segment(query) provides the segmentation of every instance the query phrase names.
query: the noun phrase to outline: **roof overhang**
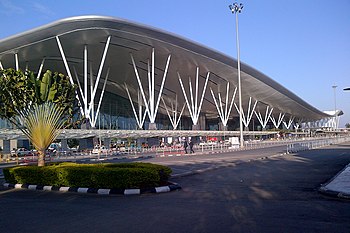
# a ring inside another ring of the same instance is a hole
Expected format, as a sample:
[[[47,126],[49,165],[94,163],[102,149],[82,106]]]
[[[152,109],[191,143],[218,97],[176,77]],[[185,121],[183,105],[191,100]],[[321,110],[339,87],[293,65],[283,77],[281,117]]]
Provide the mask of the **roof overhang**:
[[[67,74],[61,56],[56,40],[56,35],[60,38],[69,66],[77,71],[80,81],[83,82],[84,60],[84,46],[88,45],[88,59],[94,74],[98,73],[101,58],[107,38],[111,36],[110,46],[102,73],[102,78],[106,75],[107,67],[111,68],[106,90],[127,98],[124,83],[128,84],[133,96],[137,95],[138,85],[130,58],[130,52],[134,56],[141,76],[147,86],[147,61],[150,57],[152,48],[155,48],[155,69],[156,89],[159,89],[167,57],[172,55],[168,73],[162,95],[166,101],[171,102],[177,94],[179,103],[185,102],[176,72],[180,73],[185,85],[188,91],[188,77],[192,77],[192,83],[196,74],[196,67],[200,68],[199,90],[204,86],[206,73],[210,72],[208,86],[204,99],[202,112],[208,117],[217,117],[218,114],[210,92],[210,88],[216,93],[221,92],[225,97],[227,81],[231,86],[237,86],[237,62],[234,58],[179,36],[151,27],[117,18],[97,16],[80,16],[65,19],[4,39],[0,41],[0,60],[5,68],[15,67],[14,54],[17,54],[20,68],[24,69],[26,67],[34,71],[38,70],[43,58],[45,58],[44,69],[49,69]],[[243,109],[248,110],[250,97],[258,101],[257,109],[263,112],[267,106],[272,107],[274,116],[284,112],[287,116],[294,117],[300,121],[312,121],[330,116],[310,105],[294,94],[267,76],[253,68],[243,63],[241,64],[242,96]],[[232,111],[232,115],[238,115],[236,111]],[[102,86],[104,79],[100,80]],[[238,102],[238,95],[235,100]],[[159,110],[164,112],[164,108]]]

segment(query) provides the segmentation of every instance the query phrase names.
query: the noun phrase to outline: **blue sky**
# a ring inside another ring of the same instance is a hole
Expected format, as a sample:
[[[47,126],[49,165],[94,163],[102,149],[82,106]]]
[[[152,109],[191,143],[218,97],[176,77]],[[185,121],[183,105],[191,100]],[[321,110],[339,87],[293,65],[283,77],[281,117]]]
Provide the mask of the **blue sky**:
[[[239,17],[241,56],[242,61],[264,73],[320,110],[334,110],[334,97],[332,85],[338,85],[336,95],[338,109],[342,109],[345,113],[341,121],[341,126],[350,121],[350,91],[344,93],[343,88],[350,86],[350,0],[329,1],[323,0],[306,0],[302,1],[282,0],[241,0],[245,7]],[[0,34],[0,39],[66,17],[92,14],[119,17],[156,27],[183,36],[236,58],[235,27],[235,18],[230,12],[228,6],[233,1],[219,0],[179,0],[175,1],[155,0],[142,1],[138,0],[62,0],[58,1],[44,0],[0,0],[1,27]]]

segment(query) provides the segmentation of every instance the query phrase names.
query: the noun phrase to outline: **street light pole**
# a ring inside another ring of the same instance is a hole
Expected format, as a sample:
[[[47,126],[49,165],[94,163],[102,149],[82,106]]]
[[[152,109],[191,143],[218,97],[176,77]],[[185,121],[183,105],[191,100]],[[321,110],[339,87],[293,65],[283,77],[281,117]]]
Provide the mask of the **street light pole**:
[[[238,66],[237,64],[238,72],[238,84],[239,104],[239,113],[240,133],[240,147],[242,148],[244,147],[243,130],[242,111],[242,93],[241,89],[240,64],[240,53],[238,25],[238,13],[242,13],[241,12],[243,8],[243,4],[242,3],[238,4],[239,3],[234,3],[233,5],[229,5],[229,7],[232,13],[235,14],[236,14],[236,34],[237,54],[237,60]]]
[[[335,119],[334,126],[335,124],[334,130],[338,129],[337,128],[337,123],[336,108],[337,110],[336,103],[336,90],[337,86],[335,85],[332,86],[332,87],[334,91],[334,109],[335,113],[334,111],[335,118],[333,119]]]

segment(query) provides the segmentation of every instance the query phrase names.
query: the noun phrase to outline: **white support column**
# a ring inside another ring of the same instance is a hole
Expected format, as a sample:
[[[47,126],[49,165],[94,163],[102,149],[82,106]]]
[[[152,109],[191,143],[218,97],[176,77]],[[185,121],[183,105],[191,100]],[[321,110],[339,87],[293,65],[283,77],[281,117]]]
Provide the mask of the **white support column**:
[[[45,56],[42,60],[42,61],[39,68],[37,76],[37,80],[40,78],[42,71],[45,61]]]
[[[246,128],[247,127],[248,127],[253,115],[258,101],[256,99],[253,106],[253,108],[251,108],[252,97],[250,97],[249,100],[247,112],[247,114],[246,116],[242,107],[242,111],[241,113],[242,117],[242,121]],[[239,108],[236,104],[235,102],[234,104],[236,109],[239,114]]]
[[[200,100],[199,105],[199,107],[197,102],[198,100],[198,87],[197,82],[198,84],[199,71],[199,67],[197,67],[196,78],[196,87],[195,94],[196,92],[195,101],[192,99],[194,99],[193,95],[191,79],[190,78],[189,84],[189,88],[191,100],[191,105],[190,105],[181,77],[178,71],[178,74],[177,72],[182,91],[184,95],[187,106],[193,123],[193,125],[197,125],[204,97],[206,89],[210,74],[210,72],[207,72],[207,74],[203,90]]]
[[[93,122],[92,127],[95,127],[97,119],[100,113],[100,108],[102,101],[102,100],[104,96],[105,89],[107,81],[109,76],[110,68],[108,68],[104,83],[100,97],[97,110],[95,114],[95,118]]]
[[[104,64],[108,50],[111,38],[111,36],[108,36],[104,50],[102,58],[100,64],[98,72],[96,79],[94,89],[93,87],[93,92],[91,97],[91,101],[89,111],[91,111],[91,105],[93,105],[94,101],[93,103],[97,90],[98,86],[102,72],[104,65]]]
[[[218,104],[216,98],[212,89],[210,88],[211,93],[216,107],[222,123],[224,127],[226,127],[228,122],[229,118],[232,108],[236,94],[237,88],[237,86],[234,90],[230,104],[229,102],[229,82],[227,82],[226,93],[225,109],[223,109],[221,95],[219,92],[218,95],[220,105],[220,109]]]
[[[84,95],[83,101],[84,99],[84,110],[86,116],[88,113],[88,52],[87,45],[84,45],[84,93],[83,97]]]
[[[136,77],[138,82],[140,91],[145,104],[146,110],[148,113],[150,119],[151,119],[150,108],[149,110],[148,100],[147,102],[146,98],[141,81],[139,75],[132,53],[130,53],[130,55],[132,62],[135,74]],[[149,80],[149,84],[153,85],[152,84],[150,77],[150,72],[148,72],[149,75],[148,74]],[[151,100],[152,93],[150,90],[150,94],[149,98],[151,102]],[[148,71],[150,70],[149,65],[148,66]],[[149,86],[149,87],[151,91],[151,86]]]
[[[69,67],[67,62],[66,57],[63,50],[60,40],[58,36],[56,36],[56,40],[61,54],[61,56],[63,60],[66,70],[67,73],[70,80],[71,84],[75,84],[74,83]]]
[[[92,99],[93,87],[94,86],[93,73],[92,65],[90,62],[90,102],[88,110],[88,116],[90,117],[91,114],[91,119],[94,119],[95,112],[94,109],[94,99]]]
[[[62,47],[60,40],[58,36],[56,36],[56,40],[61,54],[61,56],[63,60],[65,67],[67,73],[69,78],[72,85],[74,85],[74,82],[69,68],[67,60]],[[76,91],[76,99],[77,99],[79,103],[80,109],[82,115],[85,115],[85,113],[82,106],[80,99]]]
[[[296,131],[297,131],[302,124],[303,120],[304,119],[299,119],[294,123],[294,127]]]
[[[143,108],[142,104],[143,102],[139,89],[138,92],[138,99],[139,115],[139,119],[141,119],[139,126],[139,127],[141,130],[144,124],[147,113],[146,109],[144,113],[143,112]]]
[[[265,129],[269,119],[270,119],[271,113],[272,115],[273,108],[271,108],[268,106],[266,106],[266,108],[264,118],[262,116],[259,110],[257,113],[255,110],[255,114],[258,120],[263,128],[264,129]]]
[[[73,69],[77,84],[78,84],[78,88],[79,90],[84,103],[85,103],[85,97],[83,93],[79,79],[75,66],[73,66]],[[85,114],[86,114],[86,113],[84,110]]]
[[[176,130],[179,123],[185,107],[187,105],[185,104],[184,104],[181,110],[179,115],[177,115],[178,111],[177,106],[178,108],[177,100],[177,96],[176,94],[175,103],[175,108],[173,103],[171,103],[171,113],[172,113],[171,115],[169,110],[163,98],[161,98],[164,106],[168,115],[170,121],[173,127],[173,130]]]
[[[89,120],[92,127],[95,127],[99,113],[99,111],[104,94],[105,88],[109,74],[109,67],[108,69],[99,101],[98,108],[95,113],[95,100],[97,89],[99,84],[107,54],[109,46],[111,40],[111,36],[108,36],[106,42],[96,79],[96,81],[93,80],[93,75],[92,64],[90,64],[90,92],[88,92],[88,46],[84,44],[83,58],[84,62],[83,73],[84,83],[84,87],[81,86],[76,69],[73,67],[76,80],[79,88],[79,92],[82,98],[81,102],[79,96],[76,91],[76,98],[78,99],[82,115]],[[74,84],[74,81],[63,49],[62,45],[58,36],[56,36],[56,40],[69,78],[71,83]],[[44,59],[42,63],[43,65]]]
[[[156,49],[152,48],[151,61],[151,65],[148,60],[147,66],[148,68],[147,76],[148,78],[148,90],[149,96],[148,101],[145,93],[144,88],[143,88],[139,73],[133,56],[131,52],[130,55],[134,70],[138,83],[142,98],[144,102],[148,116],[149,116],[150,122],[151,124],[155,124],[155,122],[159,105],[162,93],[165,83],[171,58],[171,54],[169,54],[167,60],[160,87],[159,93],[156,101],[155,94],[155,50]]]
[[[138,92],[138,99],[139,115],[137,113],[132,99],[127,85],[128,84],[124,83],[127,94],[135,117],[135,119],[137,123],[139,128],[142,129],[143,127],[144,122],[147,111],[147,109],[143,115],[142,113],[142,107],[140,99],[140,92]]]
[[[272,114],[270,117],[270,118],[276,129],[279,128],[280,124],[281,124],[283,119],[285,115],[286,114],[282,114],[280,111],[279,116],[277,122],[275,118]]]
[[[19,64],[18,55],[19,54],[15,53],[15,61],[16,71],[20,70],[19,69]]]
[[[289,122],[283,121],[284,126],[289,130],[289,129],[291,126],[293,122],[295,117],[294,116],[290,116],[289,120],[287,121]]]

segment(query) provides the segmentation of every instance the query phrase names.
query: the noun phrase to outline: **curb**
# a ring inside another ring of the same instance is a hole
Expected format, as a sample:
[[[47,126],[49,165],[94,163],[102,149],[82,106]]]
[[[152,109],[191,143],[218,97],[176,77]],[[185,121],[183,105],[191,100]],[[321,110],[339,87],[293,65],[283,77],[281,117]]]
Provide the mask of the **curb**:
[[[350,199],[350,193],[346,193],[339,191],[335,191],[327,188],[325,187],[329,184],[339,176],[346,168],[350,167],[350,164],[348,164],[339,172],[327,182],[325,184],[321,184],[321,186],[318,190],[318,192],[327,196],[338,198],[346,199]]]
[[[2,185],[5,187],[19,189],[39,190],[46,191],[54,191],[65,192],[86,193],[90,193],[102,195],[110,195],[114,194],[125,195],[138,195],[148,193],[161,193],[168,192],[182,189],[180,188],[182,187],[175,183],[171,183],[170,185],[151,188],[145,189],[101,189],[93,188],[71,187],[48,186],[39,185],[19,184],[15,184],[5,183]]]
[[[322,194],[328,196],[337,198],[348,199],[350,200],[350,194],[337,191],[335,191],[328,189],[323,186],[321,187],[320,187],[318,191]]]

